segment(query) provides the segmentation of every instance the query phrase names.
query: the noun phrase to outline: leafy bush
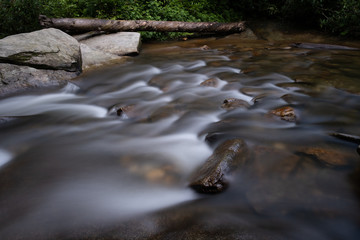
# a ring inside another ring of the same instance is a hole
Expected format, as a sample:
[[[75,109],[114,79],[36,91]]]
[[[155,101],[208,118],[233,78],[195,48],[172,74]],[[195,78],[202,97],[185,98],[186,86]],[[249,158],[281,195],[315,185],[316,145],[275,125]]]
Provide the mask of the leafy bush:
[[[37,20],[38,16],[40,12],[41,3],[37,0],[1,0],[0,5],[0,35],[6,35],[35,30],[40,27]]]
[[[338,34],[342,36],[351,36],[355,37],[360,38],[360,0],[341,0],[337,7],[324,13],[324,17],[320,21],[320,26],[325,29],[333,33]]]

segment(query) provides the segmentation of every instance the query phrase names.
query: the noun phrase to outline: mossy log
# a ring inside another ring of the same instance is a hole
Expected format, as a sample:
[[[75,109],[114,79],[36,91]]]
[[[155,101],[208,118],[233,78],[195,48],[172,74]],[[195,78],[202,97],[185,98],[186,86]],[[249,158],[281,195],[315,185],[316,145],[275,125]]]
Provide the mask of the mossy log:
[[[48,28],[56,28],[68,32],[78,32],[101,31],[109,32],[132,31],[144,31],[167,32],[198,32],[202,33],[206,32],[217,33],[235,33],[245,31],[245,22],[222,23],[216,22],[191,22],[169,21],[132,20],[115,20],[97,19],[75,18],[49,18],[40,14],[39,19],[41,26]]]

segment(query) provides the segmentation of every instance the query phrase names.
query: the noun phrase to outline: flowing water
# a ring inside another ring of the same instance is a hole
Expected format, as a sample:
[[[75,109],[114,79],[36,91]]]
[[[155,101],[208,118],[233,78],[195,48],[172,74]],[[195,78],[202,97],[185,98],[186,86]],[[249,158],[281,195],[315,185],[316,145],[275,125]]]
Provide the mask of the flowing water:
[[[125,64],[114,66],[86,74],[61,89],[44,92],[34,92],[0,99],[0,239],[246,239],[360,239],[359,182],[360,176],[357,144],[332,137],[328,134],[336,131],[360,136],[360,51],[289,48],[290,43],[301,41],[360,46],[355,43],[341,43],[312,34],[288,35],[273,32],[265,39],[244,39],[238,35],[175,42],[144,44],[142,53]],[[240,138],[245,140],[251,152],[248,162],[233,174],[229,188],[221,194],[211,195],[198,194],[188,187],[189,176],[210,156],[217,145],[228,138]],[[269,111],[284,106],[293,107],[297,121],[287,121],[271,115]],[[222,108],[223,100],[235,97],[247,102],[249,106],[232,109]],[[201,83],[211,78],[217,84],[208,87]]]

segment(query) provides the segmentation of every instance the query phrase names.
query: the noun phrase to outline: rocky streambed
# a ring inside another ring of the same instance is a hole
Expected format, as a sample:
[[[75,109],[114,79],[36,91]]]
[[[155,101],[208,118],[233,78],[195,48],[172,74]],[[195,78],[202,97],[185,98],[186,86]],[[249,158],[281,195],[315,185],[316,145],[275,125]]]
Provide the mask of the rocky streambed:
[[[144,44],[141,54],[122,63],[80,75],[54,88],[3,96],[0,102],[0,132],[3,139],[0,144],[0,239],[268,239],[356,239],[360,236],[359,223],[359,159],[358,150],[360,131],[358,124],[360,115],[359,54],[357,42],[342,42],[316,34],[294,32],[261,25],[253,27],[254,33],[250,33],[163,43]],[[56,69],[25,62],[21,67],[53,72],[78,75],[80,64],[70,59],[66,69]],[[6,62],[6,66],[18,67],[12,62]],[[76,48],[87,48],[73,41]],[[306,41],[307,45],[293,44]],[[86,57],[82,56],[82,68]],[[79,40],[89,36],[79,36]]]

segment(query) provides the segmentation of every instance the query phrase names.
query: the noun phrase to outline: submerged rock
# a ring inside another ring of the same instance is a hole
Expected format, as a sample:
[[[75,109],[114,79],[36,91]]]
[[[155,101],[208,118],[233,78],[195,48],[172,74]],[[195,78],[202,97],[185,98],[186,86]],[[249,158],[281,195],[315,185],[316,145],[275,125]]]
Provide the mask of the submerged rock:
[[[248,150],[246,143],[241,139],[231,139],[226,141],[216,148],[214,152],[198,170],[197,169],[191,178],[189,186],[199,193],[218,193],[223,191],[227,188],[228,184],[228,174],[234,170],[238,167],[245,164],[246,160],[247,160]]]
[[[243,100],[235,98],[227,98],[229,99],[225,99],[221,107],[227,110],[231,110],[237,108],[246,108],[250,107],[250,104],[247,102]]]
[[[211,79],[208,79],[200,83],[201,86],[210,87],[216,87],[220,84],[218,84],[218,80],[214,78],[209,78]]]
[[[344,167],[351,166],[354,158],[354,155],[348,152],[328,147],[305,147],[299,150],[298,154],[308,156],[312,158],[323,165],[330,167]]]
[[[80,47],[78,41],[69,35],[57,29],[50,28],[47,29],[26,33],[19,34],[6,37],[0,40],[0,62],[29,66],[37,68],[59,70],[64,70],[74,72],[81,72],[81,60]]]
[[[287,121],[292,122],[296,121],[297,117],[295,113],[295,111],[292,107],[288,106],[284,106],[270,111],[269,113],[271,114],[279,117],[283,120]]]
[[[141,115],[137,110],[136,112],[136,105],[133,104],[129,105],[121,104],[116,104],[111,107],[110,107],[108,111],[108,115],[116,115],[120,117],[120,118],[124,120],[127,119],[136,119],[142,116]]]

